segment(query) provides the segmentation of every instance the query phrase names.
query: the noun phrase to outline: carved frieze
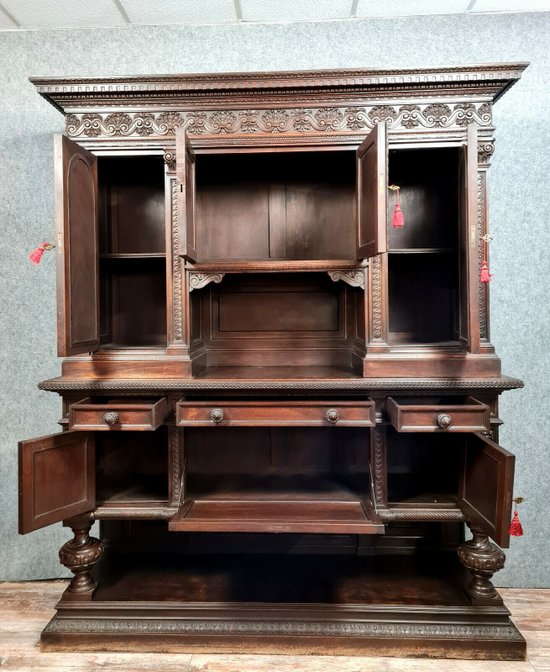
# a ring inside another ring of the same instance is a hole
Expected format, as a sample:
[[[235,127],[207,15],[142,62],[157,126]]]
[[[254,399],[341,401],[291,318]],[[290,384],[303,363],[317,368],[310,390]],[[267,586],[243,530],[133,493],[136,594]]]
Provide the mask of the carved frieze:
[[[514,626],[507,624],[420,623],[411,621],[405,623],[377,621],[352,621],[348,619],[344,621],[283,620],[251,619],[241,620],[235,619],[161,618],[101,618],[87,619],[66,617],[52,620],[45,629],[46,633],[128,634],[139,633],[155,633],[221,635],[316,636],[339,636],[385,638],[467,639],[474,638],[493,640],[517,640],[520,636]]]
[[[148,112],[132,112],[68,114],[66,118],[66,131],[70,138],[128,137],[142,138],[146,136],[174,136],[176,128],[183,126],[189,134],[217,136],[223,135],[335,133],[355,135],[359,131],[367,132],[381,121],[386,121],[390,130],[405,129],[443,129],[460,128],[471,122],[475,122],[482,126],[490,126],[492,122],[491,106],[486,103],[463,103],[451,105],[440,103],[420,104],[329,107],[277,108],[269,109],[227,110]]]

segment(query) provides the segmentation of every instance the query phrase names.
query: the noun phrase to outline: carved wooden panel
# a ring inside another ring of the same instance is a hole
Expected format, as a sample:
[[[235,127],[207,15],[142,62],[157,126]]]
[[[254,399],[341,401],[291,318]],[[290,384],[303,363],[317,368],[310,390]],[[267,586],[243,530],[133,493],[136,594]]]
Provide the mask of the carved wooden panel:
[[[65,356],[94,351],[99,347],[98,209],[97,194],[97,158],[64,136],[56,135],[54,148],[56,171],[56,207],[58,270],[58,356]]]
[[[91,510],[95,505],[95,454],[93,434],[86,432],[75,432],[70,431],[20,442],[19,447],[19,533],[24,534]]]
[[[380,121],[359,147],[357,151],[357,258],[371,257],[387,250],[387,195],[388,175],[387,142],[387,127],[385,121]]]
[[[479,529],[492,538],[501,546],[505,547],[509,546],[509,529],[511,514],[515,457],[510,453],[489,439],[479,434],[468,437],[464,451],[464,463],[459,492],[459,504],[468,516],[472,527]]]

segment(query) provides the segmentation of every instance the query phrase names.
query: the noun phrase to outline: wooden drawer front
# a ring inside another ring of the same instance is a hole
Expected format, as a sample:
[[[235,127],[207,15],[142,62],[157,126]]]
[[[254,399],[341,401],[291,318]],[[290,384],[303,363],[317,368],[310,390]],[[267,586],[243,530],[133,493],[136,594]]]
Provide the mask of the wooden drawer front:
[[[355,426],[372,427],[375,423],[374,401],[357,402],[317,402],[221,402],[217,404],[209,402],[191,402],[181,401],[177,403],[176,422],[177,426],[289,426],[342,426],[346,427]]]
[[[406,399],[396,399],[388,397],[386,407],[391,423],[398,432],[478,432],[490,429],[490,410],[488,406],[471,397],[466,398],[463,403],[452,404],[416,403],[412,403]]]
[[[70,406],[69,411],[69,428],[75,430],[118,431],[155,431],[165,420],[168,413],[168,405],[165,397],[158,400],[145,401],[117,400],[104,403],[95,403],[89,399],[85,399]]]

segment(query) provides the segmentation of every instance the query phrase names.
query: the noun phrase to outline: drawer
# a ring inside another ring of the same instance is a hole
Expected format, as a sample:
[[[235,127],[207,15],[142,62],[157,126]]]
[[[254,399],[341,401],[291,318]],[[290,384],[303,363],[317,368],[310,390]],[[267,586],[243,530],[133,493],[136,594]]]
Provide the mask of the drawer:
[[[372,400],[357,402],[221,402],[217,404],[210,402],[195,402],[181,401],[177,403],[176,414],[176,424],[183,427],[226,426],[302,426],[307,427],[316,426],[372,427],[375,423],[375,408]]]
[[[168,408],[167,399],[163,397],[159,399],[136,400],[124,399],[113,399],[103,402],[96,402],[88,398],[71,405],[69,409],[69,428],[73,430],[120,431],[154,431],[164,422],[168,414]]]
[[[392,424],[398,432],[478,432],[490,429],[490,408],[472,397],[453,397],[443,400],[436,400],[416,398],[396,398],[388,397],[386,404],[386,409]]]

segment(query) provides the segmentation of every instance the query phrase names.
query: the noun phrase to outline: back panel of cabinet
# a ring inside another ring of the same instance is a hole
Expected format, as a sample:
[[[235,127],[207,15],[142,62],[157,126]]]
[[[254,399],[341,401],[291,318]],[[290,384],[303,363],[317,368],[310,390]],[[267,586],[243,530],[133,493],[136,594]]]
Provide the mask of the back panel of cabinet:
[[[192,341],[197,347],[206,347],[209,366],[254,366],[339,365],[351,368],[351,352],[356,334],[358,295],[363,295],[363,290],[332,281],[325,273],[285,273],[281,274],[258,274],[226,275],[221,284],[211,286],[205,291],[192,292],[191,329]]]
[[[196,162],[196,184],[197,252],[200,260],[335,259],[355,259],[355,154],[349,151],[313,152],[290,152],[263,154],[198,155]]]

